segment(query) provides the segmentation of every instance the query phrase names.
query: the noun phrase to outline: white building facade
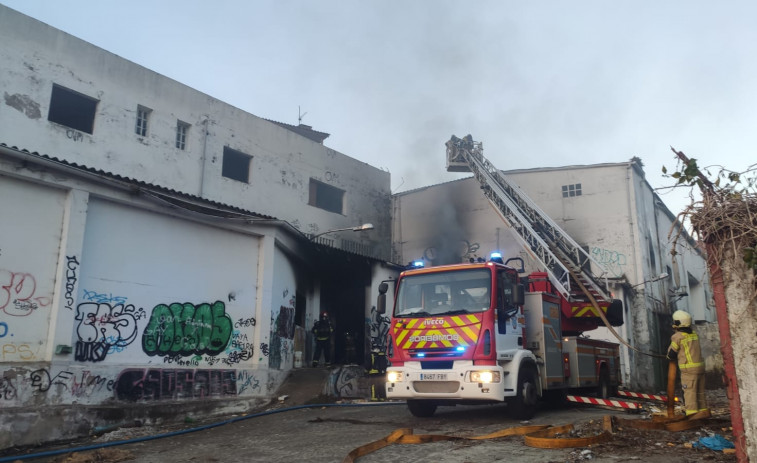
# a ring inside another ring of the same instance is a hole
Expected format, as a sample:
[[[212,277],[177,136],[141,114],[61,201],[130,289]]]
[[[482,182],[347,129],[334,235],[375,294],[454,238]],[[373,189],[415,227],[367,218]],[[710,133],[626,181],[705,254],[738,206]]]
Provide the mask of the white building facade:
[[[306,363],[311,352],[309,331],[321,310],[328,310],[339,336],[349,330],[359,338],[358,353],[365,358],[375,328],[373,308],[378,283],[395,273],[390,264],[390,175],[322,145],[328,134],[261,119],[0,5],[0,87],[4,95],[0,106],[0,250],[0,448],[89,434],[94,427],[132,420],[149,408],[154,416],[226,413],[248,410],[275,393],[300,352]],[[339,363],[339,337],[333,359]]]
[[[605,276],[615,297],[623,302],[625,323],[615,330],[636,349],[622,348],[623,383],[634,390],[664,390],[667,361],[653,355],[664,355],[671,335],[671,313],[678,309],[689,310],[698,323],[714,322],[716,318],[704,258],[692,240],[685,233],[678,239],[675,257],[671,253],[673,245],[669,236],[676,220],[647,182],[639,159],[625,163],[509,171],[503,173],[517,185],[606,270]],[[526,272],[543,271],[544,267],[532,253],[526,251],[482,193],[479,182],[473,177],[393,195],[393,258],[397,263],[423,259],[427,265],[465,262],[472,258],[487,258],[492,251],[501,251],[505,259],[518,256],[524,260]],[[606,327],[584,333],[589,337],[619,342]]]

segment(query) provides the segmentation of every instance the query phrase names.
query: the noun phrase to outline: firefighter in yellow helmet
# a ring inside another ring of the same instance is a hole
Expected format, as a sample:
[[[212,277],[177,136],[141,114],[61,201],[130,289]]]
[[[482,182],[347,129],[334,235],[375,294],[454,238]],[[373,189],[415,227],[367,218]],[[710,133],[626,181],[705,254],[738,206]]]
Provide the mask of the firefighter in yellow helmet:
[[[673,361],[677,360],[681,378],[685,408],[687,416],[698,412],[707,410],[704,385],[705,364],[702,355],[698,336],[692,329],[692,319],[690,314],[678,309],[672,316],[674,333],[671,338],[671,343],[667,352],[667,358]]]

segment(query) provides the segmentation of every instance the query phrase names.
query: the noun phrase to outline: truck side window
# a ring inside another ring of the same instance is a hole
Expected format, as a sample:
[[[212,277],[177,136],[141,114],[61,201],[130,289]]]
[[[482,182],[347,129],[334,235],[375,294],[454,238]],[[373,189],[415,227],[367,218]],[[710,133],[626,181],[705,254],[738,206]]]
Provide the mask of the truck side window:
[[[497,316],[498,334],[506,334],[507,330],[507,321],[509,317],[506,314],[509,303],[505,293],[505,289],[509,284],[504,271],[498,271],[497,276]]]

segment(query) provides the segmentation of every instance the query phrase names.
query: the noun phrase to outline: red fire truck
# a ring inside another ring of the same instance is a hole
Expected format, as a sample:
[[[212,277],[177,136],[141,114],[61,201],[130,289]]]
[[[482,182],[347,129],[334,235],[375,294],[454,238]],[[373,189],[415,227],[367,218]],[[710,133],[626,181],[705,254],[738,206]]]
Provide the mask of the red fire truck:
[[[389,363],[386,373],[386,395],[388,399],[405,399],[413,416],[431,417],[440,405],[506,402],[511,416],[520,419],[532,418],[540,398],[578,389],[593,390],[605,399],[620,383],[619,345],[615,343],[585,338],[582,334],[603,324],[622,325],[622,301],[612,299],[606,285],[591,269],[602,269],[587,253],[541,211],[515,186],[511,184],[483,158],[481,145],[468,138],[453,138],[447,144],[448,170],[471,170],[482,185],[482,189],[495,207],[518,234],[527,250],[543,264],[544,270],[521,276],[520,270],[506,264],[500,254],[493,254],[489,261],[408,269],[401,273],[395,283],[387,352]],[[381,283],[377,311],[385,314],[388,283]]]

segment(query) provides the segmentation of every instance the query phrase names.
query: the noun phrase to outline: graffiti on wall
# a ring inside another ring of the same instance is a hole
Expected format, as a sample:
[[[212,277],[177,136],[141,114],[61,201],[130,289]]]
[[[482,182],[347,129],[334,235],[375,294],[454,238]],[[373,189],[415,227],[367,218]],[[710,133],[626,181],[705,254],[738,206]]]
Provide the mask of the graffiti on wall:
[[[44,393],[48,392],[51,388],[55,387],[59,393],[66,392],[72,396],[78,398],[85,397],[104,390],[112,392],[115,381],[99,375],[94,375],[89,371],[84,371],[77,373],[65,370],[61,371],[54,375],[47,369],[44,368],[33,371],[30,376],[30,383],[31,387],[34,391]]]
[[[9,401],[14,400],[17,396],[17,389],[14,383],[10,378],[2,377],[0,380],[0,399],[2,400]]]
[[[169,305],[159,304],[153,310],[147,325],[143,333],[142,343],[143,351],[148,355],[179,355],[183,356],[198,355],[217,355],[225,350],[231,338],[233,324],[231,318],[225,311],[225,305],[221,300],[212,304],[204,303],[196,306],[190,303],[173,303]]]
[[[121,296],[115,296],[111,293],[99,293],[95,291],[91,291],[84,289],[82,299],[85,301],[92,302],[114,304],[126,304],[127,300],[127,297]]]
[[[132,305],[120,305],[112,306],[108,303],[85,302],[77,306],[75,319],[79,322],[76,329],[76,333],[78,337],[75,348],[75,360],[82,361],[98,362],[104,360],[108,354],[121,352],[137,338],[137,320],[147,317],[143,308],[137,309]]]
[[[4,361],[12,360],[16,359],[24,361],[30,361],[36,359],[36,350],[33,350],[31,345],[27,343],[19,343],[8,342],[0,344],[0,352],[1,360]],[[40,348],[37,345],[37,350]]]
[[[40,307],[48,306],[52,300],[48,297],[36,294],[37,286],[34,276],[28,273],[18,272],[13,272],[0,269],[0,310],[11,316],[16,316],[20,317],[27,316]]]
[[[199,399],[211,397],[228,396],[237,394],[236,370],[202,370],[180,369],[126,369],[121,372],[115,383],[115,394],[117,399],[129,401],[139,401],[187,399]]]
[[[371,309],[371,317],[369,321],[369,328],[371,348],[371,351],[386,352],[387,344],[387,337],[390,326],[390,317],[379,313],[374,305]]]
[[[80,264],[75,256],[66,256],[67,261],[66,266],[66,273],[65,296],[66,303],[65,307],[70,310],[73,310],[73,306],[75,302],[74,297],[77,280],[77,271]]]
[[[332,372],[328,380],[331,394],[337,397],[347,398],[348,397],[356,397],[360,395],[359,390],[359,379],[364,376],[364,372],[361,367],[349,366],[344,366],[339,368],[337,372]]]
[[[614,277],[621,277],[625,272],[625,267],[627,263],[627,260],[625,255],[616,251],[596,247],[592,247],[591,252],[593,259],[604,266]]]
[[[249,390],[253,393],[257,391],[257,392],[261,392],[261,388],[260,381],[255,376],[248,372],[244,370],[240,370],[237,374],[237,378],[238,394],[240,395]]]
[[[269,367],[277,369],[281,368],[282,359],[293,357],[293,346],[295,319],[295,307],[296,301],[294,293],[287,301],[287,296],[289,296],[289,289],[285,289],[282,294],[282,299],[286,300],[286,305],[281,305],[275,316],[272,310],[271,318],[271,335],[268,353],[263,353],[269,357]]]

